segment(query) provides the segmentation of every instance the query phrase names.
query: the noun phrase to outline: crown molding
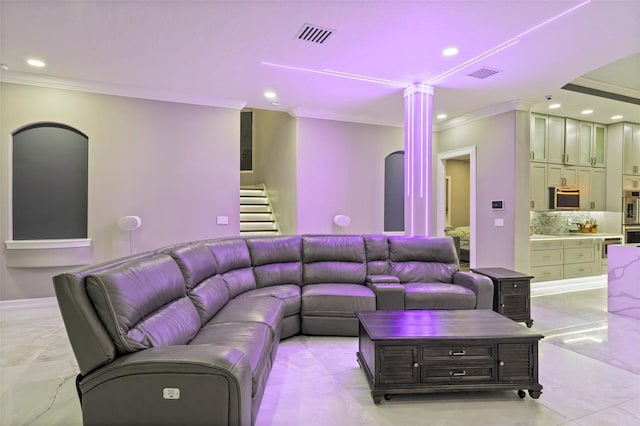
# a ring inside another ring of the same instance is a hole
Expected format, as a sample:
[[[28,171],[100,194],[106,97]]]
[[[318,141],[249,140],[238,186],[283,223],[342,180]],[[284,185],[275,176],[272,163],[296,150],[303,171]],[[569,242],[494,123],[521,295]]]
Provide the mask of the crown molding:
[[[434,130],[437,131],[445,130],[463,125],[493,116],[512,111],[519,111],[530,112],[531,108],[536,104],[536,101],[518,100],[512,100],[504,103],[497,104],[487,107],[465,114],[453,118],[441,123],[433,125]]]
[[[294,117],[309,118],[356,123],[363,124],[376,125],[392,127],[403,128],[405,124],[392,121],[371,119],[371,117],[348,114],[342,114],[331,111],[311,109],[309,108],[294,108],[288,111]]]
[[[78,80],[61,78],[38,74],[9,71],[3,71],[0,75],[0,82],[33,86],[57,89],[135,98],[215,107],[234,109],[241,109],[246,106],[246,102],[237,100],[223,99],[205,95],[191,94],[187,95],[170,91],[144,89]]]

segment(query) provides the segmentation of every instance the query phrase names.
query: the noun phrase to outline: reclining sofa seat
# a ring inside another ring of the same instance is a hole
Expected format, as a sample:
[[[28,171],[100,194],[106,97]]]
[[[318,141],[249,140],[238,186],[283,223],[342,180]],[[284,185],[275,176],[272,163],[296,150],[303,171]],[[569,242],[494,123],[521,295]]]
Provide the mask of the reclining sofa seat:
[[[354,312],[376,309],[375,293],[365,285],[366,273],[366,255],[363,237],[350,235],[302,235],[303,268],[301,318],[302,334],[323,335],[357,336],[359,324]]]

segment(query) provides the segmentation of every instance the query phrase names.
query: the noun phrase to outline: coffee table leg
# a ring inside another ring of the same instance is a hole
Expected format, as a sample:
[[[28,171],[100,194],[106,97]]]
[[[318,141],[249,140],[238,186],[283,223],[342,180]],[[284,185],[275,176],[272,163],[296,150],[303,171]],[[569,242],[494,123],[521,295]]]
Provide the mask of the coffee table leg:
[[[528,390],[529,396],[534,399],[538,399],[540,396],[542,392],[538,390]]]
[[[374,404],[378,405],[381,403],[382,399],[382,395],[378,395],[371,392],[371,395],[374,402]]]

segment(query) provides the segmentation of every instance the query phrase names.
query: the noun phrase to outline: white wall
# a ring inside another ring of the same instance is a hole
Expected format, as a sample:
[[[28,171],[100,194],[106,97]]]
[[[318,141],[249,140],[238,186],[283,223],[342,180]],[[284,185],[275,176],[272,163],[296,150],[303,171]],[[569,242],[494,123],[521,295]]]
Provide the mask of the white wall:
[[[528,125],[525,119],[529,114],[520,110],[505,113],[477,120],[438,132],[437,142],[434,146],[434,159],[439,153],[476,145],[477,149],[476,216],[476,248],[475,267],[500,267],[528,271],[528,239]],[[504,210],[496,211],[491,209],[491,200],[504,200]],[[504,227],[495,227],[495,219],[504,219]]]
[[[163,102],[12,84],[1,84],[0,149],[1,154],[0,167],[0,237],[3,242],[10,239],[10,182],[12,131],[34,122],[51,121],[67,124],[85,133],[89,139],[89,182],[88,235],[93,241],[91,262],[96,263],[127,255],[130,251],[127,236],[116,227],[118,218],[125,215],[138,215],[143,219],[142,227],[135,232],[134,252],[142,252],[174,243],[220,236],[237,235],[239,230],[239,110]],[[14,268],[6,266],[7,251],[3,246],[0,276],[0,299],[53,296],[51,276],[71,268]],[[229,226],[216,225],[216,215],[229,216]]]
[[[253,114],[254,146],[254,168],[253,179],[256,184],[264,183],[281,230],[282,234],[297,234],[297,186],[296,177],[297,163],[296,130],[296,119],[287,113],[274,111],[260,110],[254,110]]]
[[[403,129],[399,128],[306,118],[298,118],[298,155],[297,159],[298,203],[298,233],[336,233],[341,231],[333,224],[333,217],[337,214],[344,214],[351,217],[351,225],[343,231],[347,233],[382,233],[384,226],[384,160],[387,155],[395,151],[403,149]]]

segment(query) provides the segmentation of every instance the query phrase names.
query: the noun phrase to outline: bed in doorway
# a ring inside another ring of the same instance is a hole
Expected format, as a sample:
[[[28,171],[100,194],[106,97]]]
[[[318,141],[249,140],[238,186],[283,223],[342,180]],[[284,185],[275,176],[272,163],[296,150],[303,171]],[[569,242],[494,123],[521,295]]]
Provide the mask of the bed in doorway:
[[[470,263],[470,231],[469,226],[458,226],[458,227],[445,228],[445,234],[449,236],[459,240],[459,258],[460,262]]]

